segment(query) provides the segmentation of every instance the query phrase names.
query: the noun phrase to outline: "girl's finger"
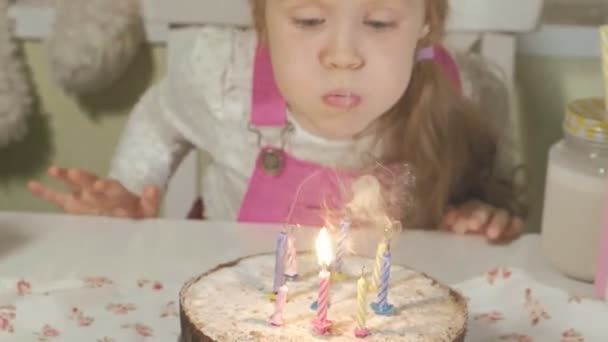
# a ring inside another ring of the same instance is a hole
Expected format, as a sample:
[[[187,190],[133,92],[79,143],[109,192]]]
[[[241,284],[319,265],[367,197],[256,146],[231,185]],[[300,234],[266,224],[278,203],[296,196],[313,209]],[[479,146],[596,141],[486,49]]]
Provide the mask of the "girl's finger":
[[[105,194],[109,198],[121,200],[125,200],[125,196],[130,196],[133,194],[129,190],[124,187],[121,183],[115,180],[109,179],[98,179],[94,185],[94,189]]]
[[[449,208],[444,215],[440,224],[441,224],[441,228],[447,230],[451,230],[458,218],[458,212],[457,210],[453,208]]]
[[[97,208],[101,210],[106,210],[112,207],[112,203],[111,202],[105,194],[101,192],[99,192],[92,188],[85,188],[80,191],[76,197],[82,201],[86,205],[93,208]]]
[[[506,210],[502,209],[497,209],[494,213],[490,221],[486,227],[486,235],[489,240],[495,242],[500,241],[504,236],[509,227],[511,219],[510,214]]]
[[[28,188],[32,194],[44,200],[52,203],[62,208],[69,199],[71,195],[60,191],[55,190],[51,188],[47,187],[36,181],[32,181],[28,183]]]
[[[92,174],[82,170],[61,168],[53,166],[48,169],[48,174],[52,177],[65,183],[71,187],[75,191],[77,191],[84,187],[91,187],[94,182],[97,178],[96,176]]]
[[[112,214],[114,217],[125,218],[133,218],[125,208],[119,207],[112,209]]]
[[[451,228],[451,230],[457,234],[462,235],[463,235],[468,233],[469,225],[468,221],[464,217],[460,215],[456,219]]]
[[[496,208],[490,205],[477,201],[473,201],[471,206],[468,210],[469,231],[478,233],[483,231],[486,226],[488,225],[495,214]]]
[[[83,170],[77,169],[67,169],[67,176],[69,183],[73,186],[81,188],[91,188],[95,182],[99,178],[93,174]]]
[[[158,211],[160,200],[160,192],[156,186],[146,186],[141,196],[140,203],[142,210],[143,217],[150,218],[158,216]]]
[[[65,202],[63,206],[63,210],[68,213],[78,215],[94,215],[98,216],[103,215],[103,209],[95,207],[89,205],[82,200],[74,196],[70,196],[70,198]]]
[[[510,223],[505,231],[503,235],[502,241],[507,242],[509,242],[518,238],[522,233],[524,225],[524,223],[522,219],[518,217],[512,217]]]

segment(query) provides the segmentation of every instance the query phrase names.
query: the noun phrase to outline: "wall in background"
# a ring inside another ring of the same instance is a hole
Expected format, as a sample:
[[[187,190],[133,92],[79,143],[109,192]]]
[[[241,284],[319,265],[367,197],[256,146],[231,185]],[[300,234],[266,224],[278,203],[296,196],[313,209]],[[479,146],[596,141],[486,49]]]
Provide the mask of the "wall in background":
[[[540,227],[540,222],[548,150],[552,144],[562,138],[562,132],[561,125],[567,103],[576,99],[603,95],[603,89],[600,62],[599,58],[592,58],[520,56],[517,62],[517,79],[522,107],[525,152],[529,173],[529,193],[532,206],[532,213],[528,226],[530,231],[538,231]]]
[[[30,195],[26,188],[27,181],[33,178],[49,181],[45,174],[47,167],[53,164],[64,166],[84,167],[100,174],[106,174],[109,166],[109,162],[128,114],[134,104],[145,90],[163,74],[165,69],[165,48],[158,46],[148,46],[141,50],[136,60],[117,86],[106,92],[88,98],[76,99],[67,96],[52,82],[48,68],[46,50],[42,43],[27,41],[21,45],[32,73],[38,97],[37,113],[31,117],[30,131],[25,141],[0,149],[0,210],[39,211],[55,211],[56,209]]]

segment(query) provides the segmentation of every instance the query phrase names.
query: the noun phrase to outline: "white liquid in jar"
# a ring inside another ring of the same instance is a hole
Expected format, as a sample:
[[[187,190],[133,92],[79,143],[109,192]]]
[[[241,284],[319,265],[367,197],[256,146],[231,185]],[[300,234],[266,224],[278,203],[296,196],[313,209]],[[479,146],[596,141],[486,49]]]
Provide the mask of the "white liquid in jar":
[[[544,254],[552,264],[567,276],[584,281],[593,281],[596,269],[603,216],[603,209],[606,184],[605,177],[587,174],[550,160],[547,175],[542,225],[542,241]]]

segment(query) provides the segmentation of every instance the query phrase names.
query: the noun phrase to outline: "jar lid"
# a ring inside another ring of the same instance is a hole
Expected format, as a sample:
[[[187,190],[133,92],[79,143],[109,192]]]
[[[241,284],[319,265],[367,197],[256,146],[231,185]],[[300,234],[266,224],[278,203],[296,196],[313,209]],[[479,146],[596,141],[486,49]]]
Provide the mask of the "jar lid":
[[[564,121],[563,128],[566,133],[589,141],[601,143],[608,143],[608,121],[604,119],[608,118],[603,98],[590,98],[577,100],[568,104]]]

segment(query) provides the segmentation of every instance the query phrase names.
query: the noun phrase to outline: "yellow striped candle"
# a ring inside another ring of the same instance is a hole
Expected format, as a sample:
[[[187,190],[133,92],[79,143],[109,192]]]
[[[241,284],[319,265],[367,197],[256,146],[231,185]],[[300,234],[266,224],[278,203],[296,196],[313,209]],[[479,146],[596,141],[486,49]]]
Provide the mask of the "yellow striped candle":
[[[359,338],[363,338],[367,337],[370,333],[366,326],[367,304],[367,288],[368,286],[365,277],[364,268],[357,283],[357,314],[356,318],[357,322],[357,325],[355,329],[355,336]]]
[[[604,98],[605,106],[605,120],[608,120],[608,25],[605,25],[600,28],[600,32],[602,61],[602,65],[604,80],[604,84],[605,94]]]
[[[371,282],[369,288],[372,292],[378,291],[380,283],[380,274],[383,262],[384,254],[388,248],[387,243],[383,241],[379,243],[378,242],[375,261],[372,276]]]

